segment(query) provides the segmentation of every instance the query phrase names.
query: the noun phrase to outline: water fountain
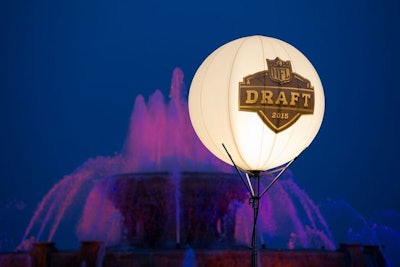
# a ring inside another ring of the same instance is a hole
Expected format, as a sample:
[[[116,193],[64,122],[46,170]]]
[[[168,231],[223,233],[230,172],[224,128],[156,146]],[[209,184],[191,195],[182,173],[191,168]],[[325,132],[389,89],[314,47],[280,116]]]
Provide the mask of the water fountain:
[[[51,188],[40,203],[25,232],[21,243],[17,249],[21,251],[30,249],[33,242],[56,242],[60,248],[75,231],[76,236],[67,248],[72,249],[78,241],[98,240],[111,249],[125,250],[154,248],[159,249],[185,248],[194,249],[245,248],[251,240],[252,221],[248,219],[252,213],[248,195],[232,167],[215,158],[198,140],[190,124],[187,108],[186,89],[183,80],[183,72],[177,68],[173,72],[169,101],[166,102],[161,92],[157,90],[149,99],[147,103],[142,95],[136,97],[130,122],[129,132],[121,153],[109,157],[101,156],[88,160],[72,173],[66,176]],[[329,228],[318,208],[302,189],[297,186],[289,170],[270,191],[268,195],[261,201],[262,209],[259,216],[259,243],[264,247],[284,249],[324,249],[332,251],[337,248]],[[186,255],[192,262],[196,257],[195,252],[188,250]],[[274,177],[263,177],[263,181],[267,183]]]
[[[105,241],[109,245],[164,246],[186,245],[201,246],[245,244],[249,241],[250,221],[245,220],[248,212],[247,195],[231,167],[217,159],[204,148],[192,130],[188,115],[182,71],[177,68],[173,74],[170,93],[167,105],[161,92],[157,91],[150,97],[147,104],[141,95],[136,98],[131,118],[129,132],[121,153],[112,157],[99,157],[90,159],[75,171],[58,182],[43,199],[29,224],[24,236],[24,241],[33,235],[37,241],[52,241],[60,224],[72,207],[82,201],[86,202],[77,225],[77,235],[80,240],[96,239]],[[277,239],[283,236],[280,246],[295,248],[325,247],[331,249],[335,248],[334,241],[324,220],[317,208],[302,190],[301,191],[289,177],[273,190],[263,204],[265,208],[260,217],[261,239]]]

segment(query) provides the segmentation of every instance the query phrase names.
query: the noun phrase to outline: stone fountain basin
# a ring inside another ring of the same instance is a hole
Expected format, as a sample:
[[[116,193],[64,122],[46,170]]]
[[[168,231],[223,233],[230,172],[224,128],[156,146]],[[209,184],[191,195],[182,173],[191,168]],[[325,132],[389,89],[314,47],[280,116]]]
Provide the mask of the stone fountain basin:
[[[185,246],[204,248],[237,245],[235,241],[235,203],[244,202],[248,197],[246,190],[239,177],[234,174],[185,172],[175,174],[164,172],[156,173],[141,173],[121,174],[106,179],[98,180],[92,192],[102,192],[107,199],[121,213],[121,232],[119,244],[146,248]],[[95,202],[89,205],[97,205]]]

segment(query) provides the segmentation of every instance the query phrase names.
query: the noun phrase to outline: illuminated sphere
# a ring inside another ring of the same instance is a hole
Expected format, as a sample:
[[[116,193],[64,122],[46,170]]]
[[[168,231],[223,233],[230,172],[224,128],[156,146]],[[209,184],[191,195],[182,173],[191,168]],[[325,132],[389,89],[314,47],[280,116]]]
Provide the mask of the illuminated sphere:
[[[318,74],[307,58],[299,51],[289,44],[278,39],[262,36],[249,36],[232,41],[220,47],[207,57],[198,69],[191,83],[189,94],[189,112],[191,121],[196,133],[204,145],[216,156],[227,163],[233,164],[222,145],[224,144],[237,166],[243,170],[254,171],[264,171],[283,165],[298,156],[304,149],[308,147],[318,132],[322,122],[325,104],[323,88]]]

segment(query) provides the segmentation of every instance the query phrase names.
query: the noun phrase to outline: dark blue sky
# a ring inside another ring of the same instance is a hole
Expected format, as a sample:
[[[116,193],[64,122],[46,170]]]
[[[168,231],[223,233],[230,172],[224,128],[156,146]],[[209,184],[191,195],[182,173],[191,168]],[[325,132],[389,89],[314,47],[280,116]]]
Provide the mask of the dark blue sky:
[[[325,118],[318,136],[291,168],[298,184],[317,202],[329,197],[343,199],[366,216],[377,210],[392,209],[400,211],[398,152],[400,147],[399,112],[400,87],[397,81],[400,72],[399,33],[399,2],[394,0],[352,1],[345,0],[331,1],[310,0],[306,1],[154,1],[25,1],[0,1],[0,120],[1,124],[0,139],[0,204],[14,199],[23,201],[33,209],[48,190],[65,175],[69,174],[90,157],[113,154],[120,151],[127,133],[129,120],[135,97],[142,93],[146,98],[158,88],[167,95],[173,70],[176,66],[183,70],[187,87],[201,62],[214,50],[225,43],[240,37],[257,34],[279,38],[293,45],[305,54],[317,70],[323,83],[326,100]]]

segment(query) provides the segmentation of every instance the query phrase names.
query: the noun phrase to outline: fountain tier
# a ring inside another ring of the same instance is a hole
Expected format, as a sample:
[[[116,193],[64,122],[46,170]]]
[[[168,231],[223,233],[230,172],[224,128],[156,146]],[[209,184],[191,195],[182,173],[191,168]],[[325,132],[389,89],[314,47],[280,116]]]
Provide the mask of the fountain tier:
[[[105,179],[97,180],[87,199],[78,229],[79,240],[101,240],[110,246],[117,245],[126,245],[145,248],[170,248],[176,245],[200,248],[208,248],[244,246],[249,244],[252,223],[251,208],[247,203],[249,196],[240,179],[235,174],[190,172],[174,173],[161,172],[157,173],[140,173],[116,175]],[[303,248],[324,247],[334,249],[329,230],[315,206],[290,179],[285,179],[261,201],[259,228],[259,241],[276,247]],[[267,182],[270,178],[265,176],[263,181]]]

